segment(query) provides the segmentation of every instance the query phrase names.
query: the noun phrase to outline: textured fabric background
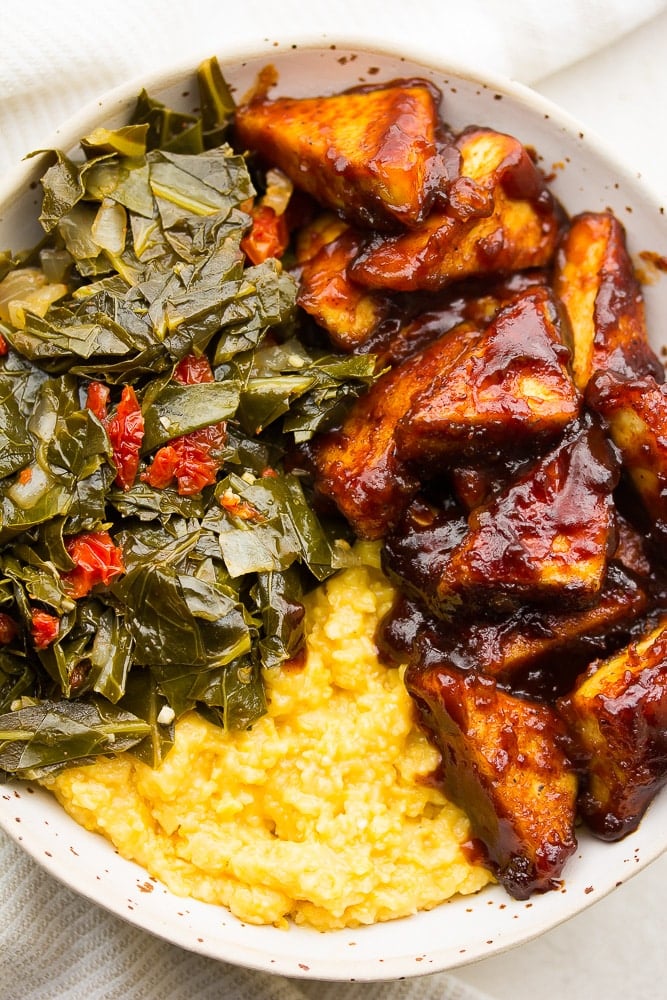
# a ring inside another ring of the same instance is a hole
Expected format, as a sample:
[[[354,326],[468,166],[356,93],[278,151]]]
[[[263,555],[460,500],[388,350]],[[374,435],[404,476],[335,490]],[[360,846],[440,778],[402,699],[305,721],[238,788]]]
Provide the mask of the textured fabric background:
[[[0,1000],[186,1000],[374,1000],[484,1000],[485,996],[449,976],[438,975],[417,981],[360,985],[322,983],[304,984],[231,966],[183,950],[145,932],[91,904],[51,878],[4,834],[0,834]]]
[[[104,90],[157,69],[206,56],[228,44],[252,43],[252,39],[333,36],[403,43],[414,54],[437,43],[441,58],[469,62],[485,72],[500,72],[529,84],[606,46],[667,8],[665,0],[563,0],[558,4],[538,4],[531,0],[500,4],[495,0],[467,0],[463,5],[439,0],[422,0],[408,5],[404,0],[365,1],[325,0],[266,2],[250,0],[234,5],[233,15],[223,0],[185,3],[174,0],[117,0],[114,5],[82,4],[73,0],[37,0],[3,6],[0,70],[0,171],[15,165],[26,152],[43,144],[58,124]],[[137,929],[73,894],[46,874],[0,832],[0,1000],[179,1000],[186,997],[210,1000],[473,1000],[483,997],[454,976],[443,974],[406,982],[361,985],[295,982],[231,967],[181,950]]]
[[[26,0],[3,5],[0,68],[0,170],[8,167],[50,135],[51,130],[88,101],[113,86],[171,64],[210,55],[215,47],[248,43],[258,38],[289,40],[293,37],[334,35],[402,44],[413,50],[437,50],[442,58],[463,61],[485,72],[500,72],[528,84],[601,48],[665,8],[665,0],[564,0],[551,4],[525,0],[500,3],[495,0],[467,0],[463,5],[445,0],[363,0],[311,0],[307,4],[296,0],[241,0],[233,5],[212,0],[136,0],[106,5],[80,3],[76,0]]]

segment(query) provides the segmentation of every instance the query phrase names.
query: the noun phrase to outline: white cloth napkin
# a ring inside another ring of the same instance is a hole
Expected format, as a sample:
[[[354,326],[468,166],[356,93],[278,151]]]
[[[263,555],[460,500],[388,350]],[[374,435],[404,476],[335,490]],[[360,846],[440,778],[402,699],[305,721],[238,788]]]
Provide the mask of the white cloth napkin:
[[[219,0],[117,0],[112,4],[81,3],[76,0],[25,0],[2,6],[0,77],[0,170],[15,164],[26,152],[40,146],[64,120],[106,89],[161,68],[206,56],[217,48],[265,39],[286,41],[292,38],[336,36],[403,44],[412,51],[436,51],[441,58],[464,62],[485,72],[498,72],[529,84],[609,44],[665,8],[666,0],[561,0],[557,3],[516,0],[506,4],[493,0],[467,0],[462,4],[444,0],[363,0],[237,0],[232,4]]]
[[[485,1000],[483,995],[447,976],[434,976],[415,985],[408,982],[368,984],[301,983],[228,965],[181,950],[144,932],[98,908],[53,880],[3,834],[0,840],[0,1000],[206,1000],[392,1000]]]
[[[438,56],[531,83],[604,47],[667,8],[667,0],[562,0],[556,5],[525,0],[499,5],[496,0],[471,0],[455,5],[444,0],[424,0],[410,5],[403,0],[309,0],[241,0],[230,6],[222,0],[139,0],[103,5],[70,0],[25,2],[3,6],[0,77],[0,171],[14,166],[29,150],[45,145],[56,127],[88,101],[113,86],[175,63],[181,64],[254,39],[346,38],[403,44],[413,55],[427,50],[437,38]],[[292,981],[229,966],[182,950],[133,927],[69,891],[45,873],[7,837],[0,832],[0,1000],[179,1000],[186,997],[208,1000],[484,1000],[450,973],[378,985]]]

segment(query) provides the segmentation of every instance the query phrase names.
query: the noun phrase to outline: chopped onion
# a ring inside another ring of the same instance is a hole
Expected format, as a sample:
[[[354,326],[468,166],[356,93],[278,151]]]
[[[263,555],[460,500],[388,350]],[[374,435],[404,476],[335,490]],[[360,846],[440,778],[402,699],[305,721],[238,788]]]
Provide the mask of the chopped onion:
[[[290,179],[278,169],[269,169],[266,175],[266,191],[261,200],[261,204],[272,209],[278,215],[282,215],[286,210],[293,192],[293,185]]]
[[[28,267],[14,270],[7,274],[0,284],[0,319],[11,324],[18,329],[23,329],[25,325],[25,312],[31,312],[43,317],[52,303],[67,294],[68,286],[62,283],[48,283],[44,273],[40,268]]]
[[[55,283],[45,285],[24,296],[20,299],[15,299],[8,303],[9,319],[10,323],[17,329],[24,329],[26,311],[43,317],[53,303],[67,294],[68,285]]]
[[[106,197],[101,203],[91,227],[91,235],[97,245],[101,248],[108,251],[112,254],[121,254],[125,246],[127,227],[127,215],[124,206]]]
[[[30,509],[36,503],[43,498],[45,488],[47,484],[47,475],[36,462],[30,467],[30,475],[19,479],[6,491],[9,498],[19,507],[23,509]]]
[[[10,303],[15,300],[23,300],[35,290],[42,287],[46,284],[46,278],[41,269],[34,267],[27,267],[10,271],[0,283],[0,319],[6,322],[10,320]]]

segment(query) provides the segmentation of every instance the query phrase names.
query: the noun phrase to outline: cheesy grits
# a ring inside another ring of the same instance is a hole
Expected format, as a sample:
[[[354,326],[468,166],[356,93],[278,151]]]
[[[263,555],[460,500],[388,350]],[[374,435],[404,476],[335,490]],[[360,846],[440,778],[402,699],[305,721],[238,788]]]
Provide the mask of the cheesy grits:
[[[375,565],[360,565],[340,573],[312,593],[307,602],[308,639],[305,665],[267,670],[268,713],[246,731],[223,731],[193,712],[177,722],[175,745],[163,763],[154,771],[128,753],[66,770],[46,782],[67,811],[82,825],[109,838],[123,857],[137,862],[175,893],[226,906],[244,922],[285,926],[291,921],[327,930],[382,921],[434,907],[456,893],[475,893],[492,878],[486,869],[469,863],[461,846],[471,836],[467,819],[429,779],[438,763],[437,753],[415,723],[412,704],[402,682],[402,671],[380,664],[373,638],[377,624],[390,605],[394,592]],[[366,562],[373,562],[374,550],[365,545]]]

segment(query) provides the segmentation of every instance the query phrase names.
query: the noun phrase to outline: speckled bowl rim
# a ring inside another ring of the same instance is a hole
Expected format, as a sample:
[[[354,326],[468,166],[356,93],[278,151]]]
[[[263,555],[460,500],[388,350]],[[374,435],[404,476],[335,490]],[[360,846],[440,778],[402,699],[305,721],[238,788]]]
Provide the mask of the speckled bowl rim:
[[[373,926],[323,933],[295,926],[286,931],[243,924],[222,908],[176,897],[139,867],[120,858],[109,842],[78,827],[46,792],[29,784],[8,784],[0,792],[0,827],[51,875],[86,898],[136,926],[191,951],[240,966],[294,977],[341,981],[380,981],[450,970],[513,948],[533,939],[594,904],[656,859],[667,849],[667,794],[658,795],[636,833],[616,844],[604,844],[581,831],[579,849],[565,871],[562,889],[523,902],[512,900],[496,885],[470,897],[457,897],[431,911]],[[626,225],[632,253],[646,250],[667,256],[667,231],[662,204],[629,166],[620,164],[597,136],[547,99],[519,83],[448,62],[443,66],[431,45],[402,47],[366,38],[324,35],[296,38],[292,36],[233,47],[211,46],[200,58],[216,52],[226,73],[241,70],[244,89],[257,67],[273,61],[281,70],[281,91],[290,93],[289,78],[299,58],[312,73],[318,69],[339,74],[328,89],[339,89],[369,77],[428,75],[442,87],[446,119],[456,124],[490,124],[515,134],[536,148],[544,166],[554,173],[554,189],[570,212],[612,208]],[[101,122],[118,119],[130,109],[141,87],[162,98],[189,89],[197,59],[189,58],[186,64],[131,81],[88,104],[43,143],[43,148],[72,149],[79,137]],[[0,245],[19,249],[30,244],[37,230],[23,222],[40,198],[34,184],[42,169],[38,159],[25,162],[0,181]],[[659,330],[658,318],[667,311],[667,281],[650,274],[646,294],[649,329]],[[309,81],[303,92],[324,92],[321,75]],[[480,113],[473,116],[462,110],[468,100]]]

